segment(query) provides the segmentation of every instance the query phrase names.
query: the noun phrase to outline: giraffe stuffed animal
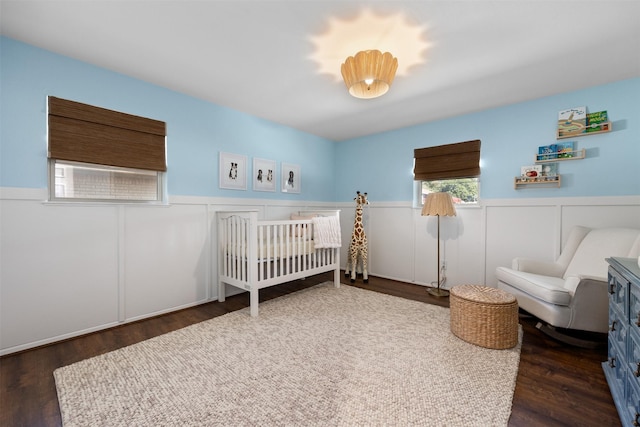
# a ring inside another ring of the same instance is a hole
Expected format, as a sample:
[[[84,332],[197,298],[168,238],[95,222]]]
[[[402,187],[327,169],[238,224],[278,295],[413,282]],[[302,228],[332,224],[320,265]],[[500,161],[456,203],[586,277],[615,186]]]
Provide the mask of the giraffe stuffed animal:
[[[362,193],[357,190],[357,195],[354,199],[356,202],[356,213],[354,223],[354,228],[352,233],[345,273],[345,277],[349,277],[350,272],[350,283],[355,282],[356,276],[356,268],[360,260],[362,264],[363,283],[368,283],[367,262],[367,250],[368,243],[363,224],[363,206],[369,203],[367,197],[367,193]]]

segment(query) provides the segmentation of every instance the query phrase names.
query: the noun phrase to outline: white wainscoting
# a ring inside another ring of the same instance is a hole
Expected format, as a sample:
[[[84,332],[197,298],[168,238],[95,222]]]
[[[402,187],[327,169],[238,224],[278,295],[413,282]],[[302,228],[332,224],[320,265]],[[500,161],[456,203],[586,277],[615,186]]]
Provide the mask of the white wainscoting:
[[[620,197],[522,199],[512,200],[483,200],[481,207],[457,207],[456,217],[441,217],[441,259],[446,265],[446,287],[468,283],[496,286],[495,269],[499,266],[510,266],[513,258],[517,256],[526,256],[553,261],[558,256],[572,226],[581,225],[595,228],[609,226],[640,228],[640,196]],[[411,207],[410,203],[383,203],[370,200],[371,204],[366,207],[364,217],[369,246],[369,273],[376,276],[424,285],[437,281],[437,217],[422,217],[419,210]],[[337,207],[342,209],[343,243],[343,266],[345,261],[356,209],[352,203],[342,203]]]
[[[486,202],[486,263],[485,284],[496,287],[497,281],[494,273],[497,266],[510,266],[512,258],[516,256],[527,256],[545,260],[554,260],[559,255],[572,227],[578,225],[595,228],[610,227],[626,227],[640,229],[640,196],[631,196],[627,197],[614,197],[555,199],[533,199],[524,201],[494,200]]]
[[[340,209],[343,242],[342,262],[345,266],[355,213],[354,202],[334,203],[209,198],[201,197],[172,197],[169,206],[45,204],[46,189],[1,188],[0,196],[0,354],[6,354],[217,299],[217,254],[215,212],[221,210],[257,210],[264,219],[285,219],[294,211],[309,209]],[[640,227],[640,196],[610,198],[486,200],[481,207],[458,208],[456,217],[441,217],[441,258],[446,264],[447,287],[463,283],[495,285],[494,269],[500,265],[509,265],[513,256],[534,256],[543,259],[555,259],[571,225]],[[369,271],[372,275],[425,285],[436,280],[437,218],[423,216],[408,203],[374,202],[365,208],[364,218],[369,244]]]
[[[119,321],[128,321],[146,317],[150,315],[206,301],[208,297],[211,250],[207,206],[187,205],[172,205],[166,208],[124,207],[124,229],[122,233],[124,254],[124,312]]]
[[[118,208],[114,206],[97,207],[93,206],[74,207],[58,205],[46,205],[41,202],[25,200],[1,200],[0,205],[0,341],[3,353],[15,351],[49,342],[53,339],[63,339],[78,333],[87,332],[118,324],[118,299],[119,262],[118,227]]]

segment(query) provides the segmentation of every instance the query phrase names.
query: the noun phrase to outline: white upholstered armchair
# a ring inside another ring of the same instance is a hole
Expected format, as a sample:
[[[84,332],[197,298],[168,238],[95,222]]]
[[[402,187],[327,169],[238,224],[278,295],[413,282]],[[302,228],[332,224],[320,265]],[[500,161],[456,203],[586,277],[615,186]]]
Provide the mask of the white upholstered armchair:
[[[497,267],[498,287],[515,295],[521,308],[553,327],[603,333],[608,332],[608,306],[607,279],[608,265],[604,259],[611,257],[628,257],[637,258],[640,252],[640,230],[625,228],[608,228],[592,229],[576,225],[571,231],[561,255],[555,262],[547,262],[524,258],[514,258],[511,268]]]

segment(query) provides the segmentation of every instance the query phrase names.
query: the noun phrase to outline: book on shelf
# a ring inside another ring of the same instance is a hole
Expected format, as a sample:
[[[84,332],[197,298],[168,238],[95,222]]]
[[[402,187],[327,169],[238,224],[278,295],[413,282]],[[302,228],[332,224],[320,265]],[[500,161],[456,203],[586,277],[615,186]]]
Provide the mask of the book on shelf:
[[[522,166],[521,169],[521,177],[526,178],[530,178],[534,179],[539,177],[541,175],[542,171],[542,166],[540,165],[531,165],[527,166]]]
[[[570,158],[575,156],[575,143],[573,142],[563,142],[561,143],[557,143],[557,158]]]
[[[546,163],[542,168],[541,176],[545,178],[545,180],[552,180],[558,177],[558,167],[557,163]]]
[[[537,159],[538,161],[545,160],[549,160],[556,159],[557,157],[557,144],[553,144],[545,146],[540,146],[538,149],[538,154]]]
[[[563,110],[558,113],[558,136],[566,136],[577,135],[585,133],[587,124],[586,113],[586,107],[576,107],[564,110]]]
[[[516,177],[516,183],[537,183],[551,181],[559,181],[559,176],[557,170],[557,163],[548,163],[544,165],[537,165],[521,166],[521,173],[520,177]]]
[[[586,133],[604,131],[609,130],[608,117],[607,110],[591,113],[587,113],[586,117],[587,121]]]

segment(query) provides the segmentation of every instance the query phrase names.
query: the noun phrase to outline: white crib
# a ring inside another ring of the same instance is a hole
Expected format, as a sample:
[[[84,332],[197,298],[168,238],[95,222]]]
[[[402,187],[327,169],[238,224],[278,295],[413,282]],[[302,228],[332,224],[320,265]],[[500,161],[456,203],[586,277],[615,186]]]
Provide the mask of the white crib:
[[[225,283],[249,291],[250,295],[250,315],[258,316],[259,290],[267,287],[329,271],[334,271],[334,287],[340,287],[340,247],[316,248],[314,241],[314,221],[310,219],[280,220],[258,220],[258,211],[218,211],[217,215],[218,229],[218,300],[222,302],[225,298]],[[299,211],[300,216],[334,216],[339,219],[339,210]]]

